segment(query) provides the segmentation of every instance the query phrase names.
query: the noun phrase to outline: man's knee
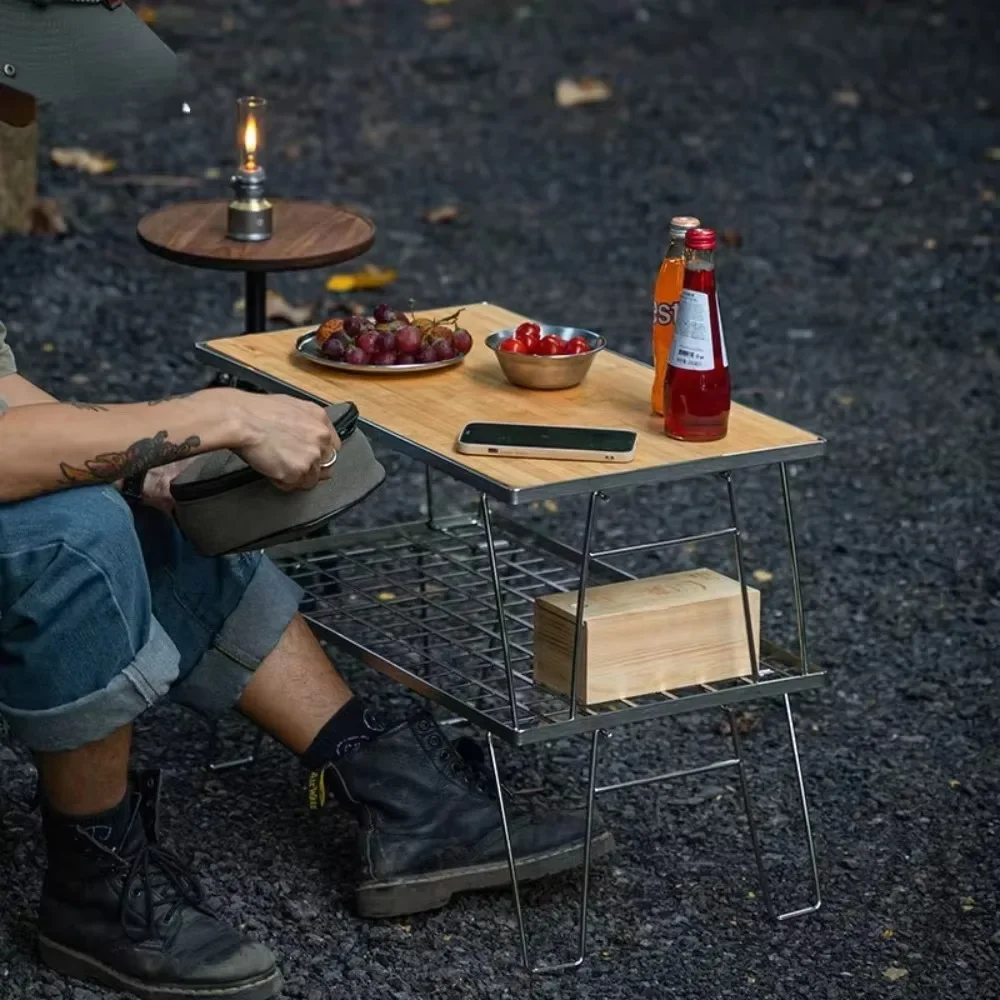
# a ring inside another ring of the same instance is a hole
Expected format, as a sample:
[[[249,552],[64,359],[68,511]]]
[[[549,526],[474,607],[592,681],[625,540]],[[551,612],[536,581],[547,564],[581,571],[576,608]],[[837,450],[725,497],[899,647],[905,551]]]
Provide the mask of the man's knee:
[[[61,718],[63,735],[52,740],[65,744],[102,728],[93,721],[101,711],[120,726],[165,692],[177,673],[176,651],[153,616],[146,573],[130,510],[112,488],[83,488],[0,507],[0,705],[16,729],[18,715],[26,712],[32,733],[47,715],[58,731]]]

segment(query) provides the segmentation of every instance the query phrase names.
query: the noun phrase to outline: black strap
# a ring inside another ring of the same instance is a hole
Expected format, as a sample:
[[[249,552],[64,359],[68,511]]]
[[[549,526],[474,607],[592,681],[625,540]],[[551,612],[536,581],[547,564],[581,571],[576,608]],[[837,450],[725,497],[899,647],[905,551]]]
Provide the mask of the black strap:
[[[126,478],[123,482],[122,487],[122,494],[124,498],[130,506],[135,507],[141,504],[143,496],[146,472],[142,472]]]

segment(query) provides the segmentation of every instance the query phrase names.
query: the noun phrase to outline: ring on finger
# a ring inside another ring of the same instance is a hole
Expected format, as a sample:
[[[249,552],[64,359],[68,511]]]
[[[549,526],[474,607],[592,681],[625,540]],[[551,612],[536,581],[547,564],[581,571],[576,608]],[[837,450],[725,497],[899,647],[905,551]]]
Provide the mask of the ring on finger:
[[[338,453],[335,449],[330,459],[324,463],[319,464],[319,469],[325,470],[331,468],[336,462],[338,457]]]

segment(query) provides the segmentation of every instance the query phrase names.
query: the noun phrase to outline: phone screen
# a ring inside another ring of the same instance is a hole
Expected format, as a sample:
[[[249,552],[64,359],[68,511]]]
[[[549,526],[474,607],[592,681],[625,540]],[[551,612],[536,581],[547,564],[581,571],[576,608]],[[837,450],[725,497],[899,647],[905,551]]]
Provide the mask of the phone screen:
[[[636,436],[634,432],[621,430],[533,425],[472,423],[465,428],[461,437],[462,443],[474,445],[523,448],[551,448],[563,450],[580,450],[607,453],[629,453],[634,446]]]

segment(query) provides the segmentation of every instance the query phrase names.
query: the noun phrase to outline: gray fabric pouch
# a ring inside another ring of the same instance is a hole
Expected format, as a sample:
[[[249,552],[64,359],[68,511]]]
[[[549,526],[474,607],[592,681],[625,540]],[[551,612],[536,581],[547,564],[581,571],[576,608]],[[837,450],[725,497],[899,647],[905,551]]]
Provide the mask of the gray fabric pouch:
[[[308,491],[287,492],[277,488],[230,450],[209,453],[183,470],[170,487],[175,504],[175,519],[181,531],[203,555],[214,556],[266,548],[280,543],[300,539],[322,528],[328,521],[365,499],[384,482],[386,474],[364,435],[355,429],[357,410],[349,402],[326,409],[343,442],[329,478]]]

